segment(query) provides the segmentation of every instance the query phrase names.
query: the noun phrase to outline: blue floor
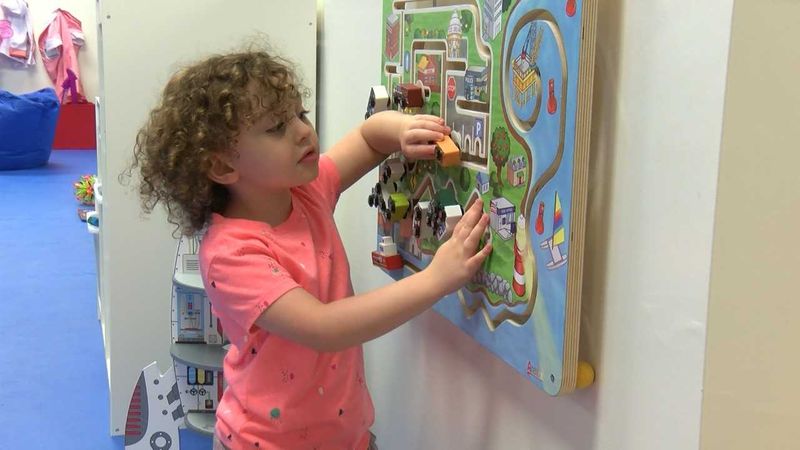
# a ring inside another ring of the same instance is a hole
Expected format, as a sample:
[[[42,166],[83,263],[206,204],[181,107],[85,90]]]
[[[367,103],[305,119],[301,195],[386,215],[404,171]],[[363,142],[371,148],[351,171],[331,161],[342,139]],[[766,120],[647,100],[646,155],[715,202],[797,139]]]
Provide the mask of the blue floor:
[[[0,334],[0,450],[36,449],[87,450],[124,449],[123,438],[109,436],[109,404],[102,338],[96,311],[96,275],[92,237],[77,216],[78,203],[73,196],[72,185],[82,174],[96,174],[95,151],[54,151],[47,166],[35,169],[16,171],[0,171],[0,316],[3,320]],[[210,439],[187,430],[181,433],[181,450],[210,450]]]

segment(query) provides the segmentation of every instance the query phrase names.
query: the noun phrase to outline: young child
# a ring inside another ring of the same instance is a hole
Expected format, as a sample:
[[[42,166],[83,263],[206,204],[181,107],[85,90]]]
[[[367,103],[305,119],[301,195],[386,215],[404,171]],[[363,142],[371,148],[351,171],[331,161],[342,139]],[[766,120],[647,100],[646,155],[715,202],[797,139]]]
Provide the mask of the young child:
[[[302,102],[304,92],[288,62],[260,50],[212,57],[179,72],[168,82],[160,102],[137,137],[133,167],[141,172],[140,194],[147,213],[159,202],[166,205],[170,220],[186,234],[205,232],[200,249],[201,273],[208,296],[231,344],[224,361],[224,374],[228,385],[217,410],[215,449],[377,449],[369,429],[375,417],[364,374],[362,343],[385,334],[429,308],[441,297],[458,289],[473,276],[492,248],[476,249],[489,221],[479,200],[472,205],[425,270],[374,291],[355,295],[352,289],[347,258],[332,215],[340,194],[394,151],[416,159],[433,159],[434,148],[432,144],[450,131],[439,117],[385,112],[373,115],[321,156],[315,131],[308,120]]]

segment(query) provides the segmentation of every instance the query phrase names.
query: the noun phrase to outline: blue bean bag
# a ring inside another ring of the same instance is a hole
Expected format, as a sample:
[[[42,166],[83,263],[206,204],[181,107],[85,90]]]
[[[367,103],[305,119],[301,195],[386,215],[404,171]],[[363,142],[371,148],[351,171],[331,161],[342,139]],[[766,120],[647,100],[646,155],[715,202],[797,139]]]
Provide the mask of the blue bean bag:
[[[49,159],[54,139],[60,104],[55,92],[51,87],[27,94],[15,95],[6,91],[0,90],[0,170],[11,170],[32,168],[46,164]]]

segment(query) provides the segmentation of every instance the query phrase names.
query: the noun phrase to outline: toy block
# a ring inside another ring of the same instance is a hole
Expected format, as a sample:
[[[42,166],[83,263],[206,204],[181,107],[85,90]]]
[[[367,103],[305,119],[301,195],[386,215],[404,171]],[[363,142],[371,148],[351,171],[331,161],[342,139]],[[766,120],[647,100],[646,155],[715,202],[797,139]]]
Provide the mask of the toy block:
[[[412,219],[412,232],[415,238],[426,238],[432,236],[431,219],[430,220],[431,214],[430,201],[421,201],[416,203]]]
[[[408,197],[404,194],[400,192],[396,192],[391,194],[390,195],[387,204],[387,208],[390,215],[390,220],[395,221],[405,218],[410,206]]]
[[[393,160],[388,160],[381,164],[380,173],[380,179],[383,184],[390,182],[388,181],[400,180],[404,180],[407,170],[407,165],[400,159],[391,159]]]
[[[435,143],[435,157],[443,167],[448,167],[460,164],[460,150],[453,140],[448,136],[444,136],[443,139]]]
[[[440,240],[445,240],[450,237],[456,225],[463,215],[463,211],[460,205],[449,205],[444,207],[443,214],[444,215],[443,220],[439,223],[439,227],[437,231],[437,238]]]
[[[393,100],[394,106],[400,110],[404,110],[407,108],[422,108],[424,105],[424,96],[423,89],[419,86],[412,83],[403,83],[395,86],[393,93]]]
[[[379,252],[385,256],[393,256],[398,254],[396,245],[393,240],[391,236],[382,236],[382,242],[379,243]]]
[[[422,81],[421,80],[417,80],[414,85],[418,86],[421,90],[423,99],[423,103],[427,103],[431,96],[432,91],[430,87],[424,85]]]
[[[371,87],[367,106],[367,110],[365,115],[365,119],[376,113],[390,109],[391,105],[391,99],[385,87],[381,85]]]
[[[372,251],[372,260],[373,264],[384,269],[389,270],[397,270],[402,269],[403,265],[402,257],[398,254],[390,256],[384,255],[378,251]]]

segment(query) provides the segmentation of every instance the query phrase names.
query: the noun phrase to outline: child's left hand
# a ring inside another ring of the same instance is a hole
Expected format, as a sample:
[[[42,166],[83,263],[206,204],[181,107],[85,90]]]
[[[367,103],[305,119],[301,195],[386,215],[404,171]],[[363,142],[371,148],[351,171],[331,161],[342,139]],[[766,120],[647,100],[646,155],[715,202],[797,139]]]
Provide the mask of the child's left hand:
[[[442,139],[451,132],[450,127],[446,126],[443,119],[439,117],[431,115],[415,115],[413,116],[408,116],[401,129],[400,138],[401,151],[403,155],[412,160],[425,159],[433,159],[435,156],[435,147],[434,143]]]

